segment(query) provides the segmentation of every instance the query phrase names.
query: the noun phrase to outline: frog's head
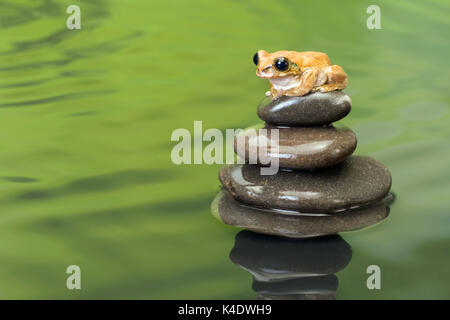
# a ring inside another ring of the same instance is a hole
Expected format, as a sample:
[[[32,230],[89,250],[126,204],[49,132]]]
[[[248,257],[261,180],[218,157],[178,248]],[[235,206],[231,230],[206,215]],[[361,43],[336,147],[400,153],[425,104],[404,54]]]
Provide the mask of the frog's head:
[[[294,61],[296,52],[290,51],[278,51],[271,54],[263,50],[260,50],[254,55],[253,60],[257,67],[256,74],[259,78],[269,79],[274,89],[279,90],[288,90],[299,86],[300,82],[300,77],[301,71],[299,66]]]
[[[300,69],[297,64],[292,61],[293,52],[289,51],[278,51],[271,54],[264,50],[260,50],[253,56],[253,61],[257,67],[256,74],[258,77],[266,79],[272,79],[288,77],[300,74]]]

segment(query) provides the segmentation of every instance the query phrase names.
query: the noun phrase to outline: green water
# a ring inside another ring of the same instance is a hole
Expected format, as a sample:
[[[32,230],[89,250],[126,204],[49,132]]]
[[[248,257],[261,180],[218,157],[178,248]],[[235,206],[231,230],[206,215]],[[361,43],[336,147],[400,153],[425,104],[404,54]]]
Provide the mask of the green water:
[[[0,189],[0,298],[190,298],[237,299],[254,297],[249,274],[232,263],[228,258],[237,230],[220,224],[210,215],[209,206],[219,188],[217,176],[220,165],[174,165],[170,159],[172,131],[177,128],[193,129],[193,120],[202,120],[204,128],[243,128],[257,123],[256,106],[269,85],[254,75],[253,53],[262,48],[271,51],[283,49],[324,51],[328,53],[333,63],[343,66],[350,79],[346,91],[353,99],[353,110],[341,123],[354,129],[359,139],[357,154],[371,155],[390,168],[397,198],[386,221],[369,229],[341,235],[353,247],[353,258],[347,268],[339,272],[338,299],[363,298],[450,298],[450,240],[449,235],[450,183],[449,42],[449,3],[443,0],[377,1],[381,8],[381,30],[367,30],[366,25],[366,7],[374,2],[356,1],[236,1],[161,1],[113,0],[105,1],[8,0],[0,2]],[[66,7],[74,2],[82,8],[82,30],[68,31],[65,26]],[[72,264],[80,265],[82,272],[82,290],[66,290],[66,267]],[[382,273],[382,289],[370,291],[366,288],[366,267],[372,264],[380,265]]]

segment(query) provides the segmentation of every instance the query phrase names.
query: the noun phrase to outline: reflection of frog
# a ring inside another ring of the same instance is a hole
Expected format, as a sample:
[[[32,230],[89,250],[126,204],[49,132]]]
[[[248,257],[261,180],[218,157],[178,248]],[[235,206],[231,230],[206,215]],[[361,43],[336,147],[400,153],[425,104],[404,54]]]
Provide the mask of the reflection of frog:
[[[347,82],[347,76],[343,69],[337,65],[332,65],[326,53],[307,51],[309,52],[284,51],[280,51],[270,54],[264,50],[260,50],[254,55],[253,60],[257,67],[256,75],[261,78],[269,79],[271,83],[271,90],[265,94],[274,98],[284,95],[293,96],[301,96],[311,92],[326,92],[345,89]]]

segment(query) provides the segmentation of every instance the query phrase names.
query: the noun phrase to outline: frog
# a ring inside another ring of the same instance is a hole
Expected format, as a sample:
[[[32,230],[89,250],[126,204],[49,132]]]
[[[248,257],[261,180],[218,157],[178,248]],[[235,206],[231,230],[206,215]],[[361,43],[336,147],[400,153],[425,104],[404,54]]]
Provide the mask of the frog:
[[[269,53],[264,50],[259,50],[253,57],[253,62],[257,67],[256,74],[259,78],[268,79],[270,82],[270,89],[265,95],[274,99],[284,95],[289,96],[303,96],[309,93],[319,92],[324,93],[336,90],[341,90],[345,88],[348,81],[348,77],[343,68],[337,65],[332,65],[330,59],[326,53],[311,51],[306,51],[302,52],[281,50],[273,53]]]

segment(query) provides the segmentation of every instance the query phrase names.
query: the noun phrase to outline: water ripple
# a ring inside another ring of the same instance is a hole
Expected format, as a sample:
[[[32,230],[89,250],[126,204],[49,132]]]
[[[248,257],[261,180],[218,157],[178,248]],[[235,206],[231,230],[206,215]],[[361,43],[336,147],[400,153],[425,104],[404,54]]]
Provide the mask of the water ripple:
[[[55,96],[39,99],[16,102],[0,104],[0,108],[20,107],[43,104],[46,103],[50,103],[68,100],[76,98],[82,98],[92,96],[104,95],[111,94],[117,92],[117,90],[100,90],[96,91],[90,91],[70,93]]]

